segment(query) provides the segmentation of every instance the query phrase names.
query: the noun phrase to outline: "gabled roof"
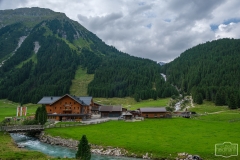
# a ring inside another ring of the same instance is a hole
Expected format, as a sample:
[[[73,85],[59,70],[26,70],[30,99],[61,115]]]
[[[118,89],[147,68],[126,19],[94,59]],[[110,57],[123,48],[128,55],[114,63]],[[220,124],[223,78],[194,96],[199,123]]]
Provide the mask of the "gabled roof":
[[[82,105],[90,105],[91,103],[92,97],[78,97],[67,94],[61,97],[59,96],[54,96],[54,97],[52,96],[44,97],[37,103],[40,104],[49,104],[51,105],[64,97],[67,96],[71,98]]]
[[[92,100],[92,97],[78,97],[79,99],[80,100],[84,102],[85,104],[90,105]]]
[[[100,112],[107,111],[111,112],[116,111],[122,111],[122,106],[100,106],[99,110]]]
[[[46,97],[44,97],[37,103],[40,104],[50,104],[57,100],[61,98],[62,97],[56,96],[58,97],[54,96],[50,97],[52,96],[48,97],[50,96]]]
[[[141,108],[139,109],[141,113],[142,112],[167,112],[166,108],[164,107],[157,107],[153,108]]]

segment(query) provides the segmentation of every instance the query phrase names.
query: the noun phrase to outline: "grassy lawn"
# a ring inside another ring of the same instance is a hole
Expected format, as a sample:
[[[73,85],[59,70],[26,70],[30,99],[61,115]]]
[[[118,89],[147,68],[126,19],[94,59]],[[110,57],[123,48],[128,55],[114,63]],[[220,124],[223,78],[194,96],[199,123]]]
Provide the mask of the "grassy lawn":
[[[2,121],[5,117],[9,117],[16,116],[17,106],[19,105],[18,103],[14,103],[10,101],[3,99],[4,100],[0,100],[0,121]]]
[[[229,122],[229,119],[234,118],[240,118],[239,110],[237,115],[235,113],[233,118],[231,114],[227,116],[223,114],[209,115],[204,116],[205,120],[199,119],[171,118],[173,119],[148,119],[144,121],[136,122],[112,121],[100,124],[66,128],[47,129],[46,132],[54,136],[60,136],[66,138],[71,138],[79,140],[84,133],[87,137],[90,143],[106,146],[112,146],[124,148],[130,151],[138,154],[147,152],[152,154],[156,157],[165,157],[172,158],[176,157],[178,153],[186,152],[192,154],[197,154],[206,159],[218,159],[220,158],[215,156],[215,143],[231,142],[240,144],[239,131],[239,122]],[[235,159],[239,159],[239,157],[231,157],[230,160]]]
[[[82,96],[87,96],[87,87],[89,83],[93,80],[94,76],[93,74],[87,74],[85,69],[84,71],[81,67],[79,67],[76,72],[75,77],[72,81],[72,84],[70,88],[70,93],[71,95]]]
[[[209,101],[204,101],[203,104],[199,105],[198,104],[194,104],[195,107],[189,109],[189,111],[194,111],[200,114],[204,114],[205,112],[210,113],[222,111],[227,111],[228,109],[228,107],[226,106],[215,106],[215,104],[213,102]]]
[[[125,98],[94,98],[94,102],[105,105],[121,105],[126,108],[130,110],[134,110],[143,107],[160,107],[167,106],[168,102],[169,102],[170,98],[166,98],[155,100],[151,99],[147,100],[144,100],[140,102],[137,102],[133,99],[135,98],[127,97]]]
[[[6,116],[7,117],[15,117],[16,115],[17,110],[17,106],[19,106],[19,104],[17,103],[12,102],[5,99],[1,99],[0,102],[0,121],[4,120]],[[24,106],[28,107],[27,108],[27,116],[34,115],[37,108],[38,107],[42,105],[32,104],[25,104]]]
[[[49,159],[49,157],[48,157],[42,153],[34,151],[29,151],[22,149],[17,148],[13,142],[10,135],[9,134],[5,134],[2,132],[0,132],[0,159],[34,159]]]

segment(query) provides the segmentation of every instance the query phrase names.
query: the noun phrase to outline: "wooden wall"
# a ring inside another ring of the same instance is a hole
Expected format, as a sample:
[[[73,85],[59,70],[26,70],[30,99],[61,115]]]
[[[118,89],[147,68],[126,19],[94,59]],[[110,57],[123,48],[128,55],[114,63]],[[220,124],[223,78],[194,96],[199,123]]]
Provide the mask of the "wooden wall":
[[[52,113],[63,114],[90,114],[91,112],[91,108],[88,106],[83,106],[79,103],[77,102],[73,99],[67,96],[65,96],[50,106],[51,105],[46,105],[46,109],[48,114],[54,114]]]
[[[140,116],[147,118],[162,118],[166,117],[166,115],[170,113],[166,112],[145,112],[140,114],[142,115]]]

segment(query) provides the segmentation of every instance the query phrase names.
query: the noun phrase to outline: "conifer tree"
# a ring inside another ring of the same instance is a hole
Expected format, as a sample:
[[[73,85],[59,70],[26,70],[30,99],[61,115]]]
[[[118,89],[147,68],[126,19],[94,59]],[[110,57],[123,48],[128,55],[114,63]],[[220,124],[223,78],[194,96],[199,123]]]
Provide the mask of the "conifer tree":
[[[90,148],[91,150],[90,144],[89,146],[88,141],[86,135],[83,135],[80,141],[79,140],[78,150],[76,154],[76,159],[86,160],[90,160],[91,158],[91,153]]]

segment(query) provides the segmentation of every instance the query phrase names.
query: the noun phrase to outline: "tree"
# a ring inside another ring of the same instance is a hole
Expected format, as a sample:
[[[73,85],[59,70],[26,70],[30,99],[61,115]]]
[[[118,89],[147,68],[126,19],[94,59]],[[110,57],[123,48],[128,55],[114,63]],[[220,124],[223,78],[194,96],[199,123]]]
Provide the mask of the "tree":
[[[229,100],[228,107],[231,109],[236,109],[237,107],[236,98],[234,94],[231,94]]]
[[[78,150],[76,154],[76,158],[78,159],[85,160],[90,160],[91,158],[91,153],[90,148],[91,148],[89,144],[88,143],[88,139],[87,141],[86,135],[83,135],[80,141],[79,140]]]
[[[200,93],[198,93],[196,94],[194,99],[195,103],[200,104],[204,103],[203,102],[202,94]]]
[[[47,119],[47,113],[45,105],[42,105],[42,107],[38,107],[35,114],[35,119],[38,123],[42,124],[42,125],[46,123]]]

